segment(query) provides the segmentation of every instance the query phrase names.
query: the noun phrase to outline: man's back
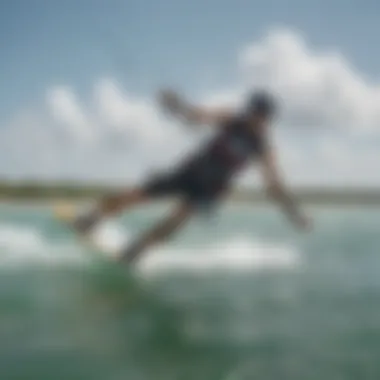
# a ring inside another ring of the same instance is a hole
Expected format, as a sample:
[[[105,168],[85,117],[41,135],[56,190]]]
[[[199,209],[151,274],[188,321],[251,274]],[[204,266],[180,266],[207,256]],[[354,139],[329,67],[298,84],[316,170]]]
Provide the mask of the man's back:
[[[189,169],[203,171],[207,168],[223,176],[226,180],[241,169],[257,156],[262,154],[265,146],[262,134],[259,130],[254,128],[248,119],[240,115],[236,115],[225,121],[222,125],[218,126],[218,132],[206,146],[202,147],[197,153],[188,160],[184,166]],[[212,177],[216,174],[210,173]]]

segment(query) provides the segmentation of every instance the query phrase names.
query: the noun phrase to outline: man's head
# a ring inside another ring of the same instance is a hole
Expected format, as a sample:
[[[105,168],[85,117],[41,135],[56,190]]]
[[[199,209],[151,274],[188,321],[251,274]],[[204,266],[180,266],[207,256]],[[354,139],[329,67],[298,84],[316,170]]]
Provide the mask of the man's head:
[[[277,105],[275,99],[269,94],[263,91],[259,91],[251,95],[246,106],[246,110],[248,117],[253,119],[257,122],[264,123],[270,122],[274,118],[277,113]]]

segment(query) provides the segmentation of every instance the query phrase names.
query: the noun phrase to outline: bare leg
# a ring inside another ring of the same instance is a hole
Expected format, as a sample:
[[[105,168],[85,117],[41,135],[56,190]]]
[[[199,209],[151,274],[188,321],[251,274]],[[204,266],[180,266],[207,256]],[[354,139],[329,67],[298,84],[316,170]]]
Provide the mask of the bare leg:
[[[103,216],[109,216],[120,212],[126,209],[130,208],[139,204],[146,200],[147,198],[143,191],[137,188],[138,189],[129,190],[103,199],[99,204],[98,208]]]
[[[78,218],[76,222],[76,227],[83,233],[88,232],[95,224],[99,222],[102,218],[110,216],[137,205],[147,200],[147,197],[143,191],[138,188],[137,189],[129,190],[112,196],[106,197],[100,201],[94,209],[90,213]]]
[[[168,238],[185,222],[189,219],[193,211],[192,206],[186,203],[181,203],[169,217],[160,222],[149,231],[141,237],[130,246],[123,250],[121,253],[120,261],[130,263],[138,258],[144,250],[155,244]]]

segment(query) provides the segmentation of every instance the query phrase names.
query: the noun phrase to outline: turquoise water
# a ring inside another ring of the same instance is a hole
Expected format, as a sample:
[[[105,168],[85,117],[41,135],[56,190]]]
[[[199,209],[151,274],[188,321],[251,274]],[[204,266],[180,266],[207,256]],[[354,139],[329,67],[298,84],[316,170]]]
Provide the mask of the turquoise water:
[[[77,244],[70,233],[53,220],[47,206],[20,206],[2,205],[0,213],[0,379],[76,379],[80,380],[157,379],[237,380],[242,379],[380,379],[380,209],[310,209],[315,219],[315,231],[308,235],[297,234],[276,210],[256,207],[250,205],[226,206],[211,224],[201,219],[195,220],[167,246],[161,246],[149,253],[133,271],[112,264]],[[165,212],[163,206],[136,210],[98,231],[101,241],[108,244],[142,231]]]

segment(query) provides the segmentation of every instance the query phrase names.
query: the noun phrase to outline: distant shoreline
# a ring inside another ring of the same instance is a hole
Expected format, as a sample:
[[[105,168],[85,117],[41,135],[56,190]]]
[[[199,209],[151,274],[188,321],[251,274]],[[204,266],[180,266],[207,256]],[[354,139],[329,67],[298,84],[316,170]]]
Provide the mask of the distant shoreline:
[[[15,182],[0,182],[0,203],[40,203],[44,204],[49,203],[55,203],[59,201],[81,202],[86,202],[117,191],[118,187],[107,187],[99,185],[71,183],[59,183]],[[294,194],[298,198],[300,202],[315,205],[367,205],[380,206],[380,189],[368,188],[347,189],[329,188],[299,188],[293,190]],[[240,189],[232,192],[228,199],[229,202],[247,202],[257,204],[264,204],[268,202],[266,195],[262,190],[255,190]]]

